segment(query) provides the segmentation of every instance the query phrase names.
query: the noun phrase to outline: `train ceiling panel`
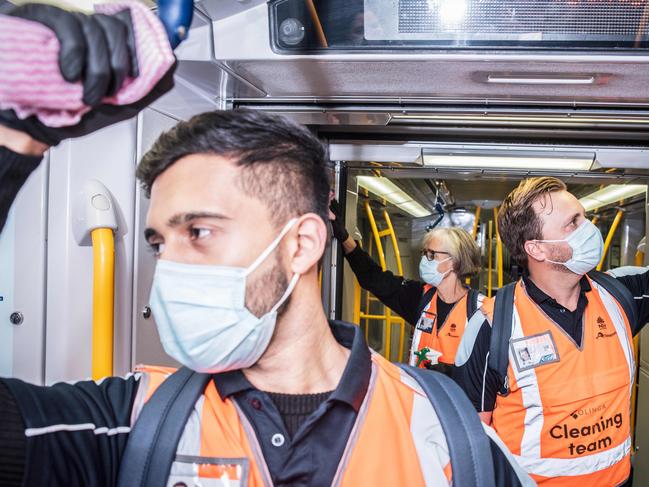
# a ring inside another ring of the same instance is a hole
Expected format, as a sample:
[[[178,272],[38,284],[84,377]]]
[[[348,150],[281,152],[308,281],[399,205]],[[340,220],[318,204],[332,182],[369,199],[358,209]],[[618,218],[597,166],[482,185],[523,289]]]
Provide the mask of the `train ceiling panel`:
[[[311,12],[304,0],[229,2],[202,0],[197,9],[211,21],[210,26],[190,33],[190,41],[177,52],[181,60],[211,60],[230,77],[231,85],[225,86],[220,76],[198,71],[192,75],[204,86],[211,83],[214,91],[234,104],[256,104],[260,107],[281,102],[291,105],[307,102],[313,104],[306,111],[321,112],[315,104],[339,101],[366,106],[378,103],[452,104],[465,105],[534,104],[572,106],[649,106],[649,51],[647,47],[647,16],[645,2],[599,0],[536,2],[521,0],[494,1],[460,0],[386,0],[384,9],[380,0],[333,0],[314,2],[316,9]],[[464,26],[441,29],[440,18],[459,8]],[[199,59],[190,49],[192,35],[209,53]],[[378,22],[387,26],[379,36],[366,12],[380,12]],[[336,35],[335,28],[343,25],[353,36],[362,35],[358,42]],[[483,31],[486,25],[496,26],[509,22],[509,28],[490,33]],[[322,120],[323,125],[339,123],[333,118]],[[428,8],[428,17],[413,14]],[[381,124],[381,117],[368,123]]]

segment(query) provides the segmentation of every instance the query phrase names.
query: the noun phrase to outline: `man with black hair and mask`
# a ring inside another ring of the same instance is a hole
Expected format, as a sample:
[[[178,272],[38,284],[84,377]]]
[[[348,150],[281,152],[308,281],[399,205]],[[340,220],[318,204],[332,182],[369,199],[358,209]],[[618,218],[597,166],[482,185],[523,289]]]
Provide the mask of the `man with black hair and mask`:
[[[141,485],[131,469],[139,467],[164,470],[163,459],[156,456],[133,466],[132,457],[150,452],[134,440],[145,418],[164,426],[178,418],[173,414],[153,416],[153,405],[183,373],[199,372],[189,377],[202,380],[197,399],[191,398],[179,443],[172,445],[164,479],[154,485],[193,485],[199,481],[215,485],[376,485],[448,485],[460,475],[450,463],[448,441],[435,407],[410,376],[369,349],[358,326],[327,320],[321,300],[317,268],[328,243],[329,182],[324,146],[307,129],[276,116],[250,111],[227,111],[201,114],[161,135],[139,165],[138,176],[151,199],[144,236],[158,258],[150,300],[162,344],[168,354],[186,367],[176,373],[164,368],[142,366],[131,377],[37,387],[15,379],[0,380],[0,485],[54,485],[59,483],[93,485]],[[485,427],[485,451],[496,472],[493,485],[529,485],[530,480],[510,458],[497,437]]]
[[[649,319],[649,272],[615,278],[593,271],[602,258],[603,242],[600,230],[585,217],[584,208],[562,181],[551,177],[527,178],[504,199],[498,217],[499,232],[513,259],[527,270],[519,281],[499,290],[496,300],[486,300],[470,321],[456,356],[456,378],[487,424],[491,424],[521,465],[540,485],[573,485],[582,482],[598,486],[623,485],[630,476],[630,398],[635,376],[635,369],[632,339]],[[514,301],[507,309],[508,296]]]

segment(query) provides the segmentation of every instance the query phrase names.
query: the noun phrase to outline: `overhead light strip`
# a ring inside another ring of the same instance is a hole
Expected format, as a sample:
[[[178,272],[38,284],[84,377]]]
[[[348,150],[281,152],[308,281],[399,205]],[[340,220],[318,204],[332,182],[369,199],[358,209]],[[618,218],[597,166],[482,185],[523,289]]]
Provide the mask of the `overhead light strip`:
[[[632,184],[624,185],[619,185],[613,184],[584,197],[579,200],[587,212],[607,205],[612,204],[631,197],[646,193],[647,189],[647,185]]]
[[[358,176],[357,181],[360,186],[391,203],[406,212],[415,217],[424,217],[432,214],[425,208],[397,186],[389,179],[384,177]]]
[[[577,153],[573,155],[568,153],[556,153],[520,155],[518,156],[504,152],[497,154],[477,154],[469,152],[461,152],[442,154],[432,154],[424,152],[423,157],[424,167],[443,168],[497,169],[549,170],[558,171],[590,171],[595,158],[594,153],[590,154]]]

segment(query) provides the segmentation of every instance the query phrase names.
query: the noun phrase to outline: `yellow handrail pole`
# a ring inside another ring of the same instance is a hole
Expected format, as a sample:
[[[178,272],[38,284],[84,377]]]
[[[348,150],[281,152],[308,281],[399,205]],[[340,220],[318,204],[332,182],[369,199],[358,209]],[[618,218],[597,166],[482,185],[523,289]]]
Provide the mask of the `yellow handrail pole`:
[[[497,282],[499,290],[503,285],[503,260],[502,243],[499,232],[498,225],[498,208],[494,208],[494,223],[496,236],[497,254]]]
[[[477,234],[481,212],[481,207],[477,205],[475,216],[472,233],[473,240],[476,240],[477,236]],[[466,285],[470,285],[471,281],[471,277],[467,277],[465,281]]]
[[[473,239],[475,240],[477,236],[477,232],[479,224],[479,222],[481,214],[481,207],[477,205],[476,209],[475,218],[473,226],[472,235]]]
[[[596,268],[597,272],[601,270],[608,251],[614,235],[623,215],[623,210],[618,210],[609,230],[608,234],[605,241],[604,246],[602,257],[599,263]]]
[[[314,4],[312,0],[305,0],[311,19],[316,29],[316,32],[320,46],[320,47],[325,48],[329,47],[320,19]]]
[[[386,306],[385,309],[385,345],[384,356],[389,362],[391,357],[391,343],[392,317],[390,308]]]
[[[399,353],[398,358],[399,356],[399,362],[403,362],[403,352],[405,337],[405,320],[399,318],[395,320],[400,326]]]
[[[373,235],[379,257],[380,264],[383,271],[387,269],[385,257],[380,235],[369,201],[365,200],[365,208]],[[384,355],[389,361],[391,341],[391,331],[390,310],[386,307],[385,317],[386,316],[384,331],[385,336],[384,351]]]
[[[361,303],[361,288],[357,278],[354,276],[354,299],[353,318],[353,322],[359,326],[361,325],[360,317],[361,313],[360,309]]]
[[[381,267],[384,272],[386,269],[386,264],[384,252],[382,244],[380,238],[379,233],[373,213],[370,206],[369,201],[365,201],[365,208],[373,235],[377,250]]]
[[[490,297],[492,296],[492,267],[493,261],[492,263],[493,257],[492,255],[493,251],[492,245],[493,233],[493,221],[489,219],[488,228],[488,277],[487,296]]]
[[[114,234],[112,229],[106,228],[99,228],[91,231],[93,250],[93,322],[92,345],[92,379],[97,380],[113,375],[113,348],[114,292]]]
[[[403,277],[403,271],[400,252],[396,235],[387,210],[384,210],[383,214],[388,228],[389,233],[394,249],[397,267],[398,275]]]
[[[393,246],[397,267],[398,275],[403,277],[403,270],[401,256],[395,231],[388,212],[384,210],[383,214]],[[398,318],[393,320],[400,325],[399,343],[399,362],[401,362],[403,358],[403,346],[405,339],[405,320]]]
[[[365,295],[366,296],[365,303],[365,308],[366,310],[365,315],[370,315],[370,292],[366,290]],[[369,341],[369,330],[370,320],[366,318],[365,320],[366,328],[365,332],[366,336],[366,341],[370,342]],[[371,255],[372,251],[372,239],[369,239],[368,248],[368,254]]]
[[[634,264],[637,266],[643,266],[644,264],[645,253],[639,250],[638,250],[635,255]]]
[[[599,215],[595,214],[591,220],[591,223],[594,225],[598,223],[599,219]]]

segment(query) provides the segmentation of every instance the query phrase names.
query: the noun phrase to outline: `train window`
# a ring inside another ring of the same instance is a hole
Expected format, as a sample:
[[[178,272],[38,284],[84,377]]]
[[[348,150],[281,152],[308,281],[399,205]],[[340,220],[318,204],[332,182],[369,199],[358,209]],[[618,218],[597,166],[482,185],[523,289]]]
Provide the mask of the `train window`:
[[[403,49],[416,51],[423,49],[478,49],[482,48],[566,50],[583,49],[649,49],[649,4],[642,0],[319,0],[276,0],[269,3],[271,22],[271,36],[273,47],[279,52],[289,53],[326,50],[358,51]]]

